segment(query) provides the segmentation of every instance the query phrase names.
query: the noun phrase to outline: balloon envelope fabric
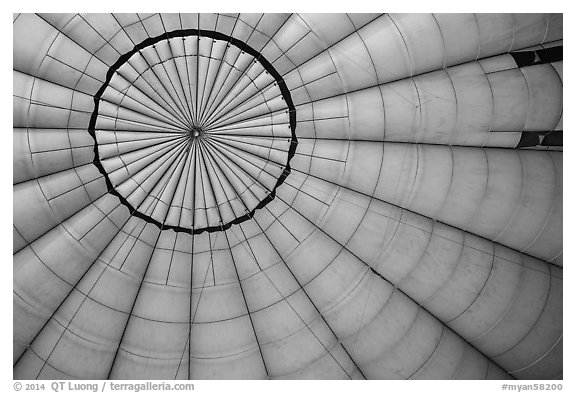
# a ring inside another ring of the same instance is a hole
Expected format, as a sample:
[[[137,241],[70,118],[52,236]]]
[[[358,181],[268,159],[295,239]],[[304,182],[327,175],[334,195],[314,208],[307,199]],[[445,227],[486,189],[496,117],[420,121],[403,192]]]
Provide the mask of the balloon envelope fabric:
[[[562,14],[163,14],[13,14],[13,87],[14,379],[562,379],[562,186]]]

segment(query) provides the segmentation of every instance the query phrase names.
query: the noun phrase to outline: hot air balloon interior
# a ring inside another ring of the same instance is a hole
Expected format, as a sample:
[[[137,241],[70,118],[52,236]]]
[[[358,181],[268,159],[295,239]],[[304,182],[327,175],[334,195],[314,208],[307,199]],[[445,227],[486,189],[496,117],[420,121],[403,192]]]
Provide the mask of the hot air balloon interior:
[[[165,379],[378,379],[563,379],[563,261],[563,14],[203,14],[60,14],[13,14],[13,379]]]

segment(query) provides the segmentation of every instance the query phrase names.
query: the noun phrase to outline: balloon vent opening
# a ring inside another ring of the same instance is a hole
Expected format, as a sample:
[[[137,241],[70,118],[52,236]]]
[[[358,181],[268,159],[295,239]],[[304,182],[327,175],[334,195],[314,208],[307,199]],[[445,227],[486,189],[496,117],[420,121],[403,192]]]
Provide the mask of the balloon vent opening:
[[[189,29],[173,31],[144,41],[120,57],[108,71],[106,80],[96,94],[89,130],[95,142],[94,163],[105,178],[109,190],[135,215],[164,229],[195,233],[220,231],[252,218],[256,211],[274,199],[277,189],[290,173],[290,161],[297,149],[296,126],[296,111],[289,91],[282,77],[265,57],[242,41],[214,31]]]

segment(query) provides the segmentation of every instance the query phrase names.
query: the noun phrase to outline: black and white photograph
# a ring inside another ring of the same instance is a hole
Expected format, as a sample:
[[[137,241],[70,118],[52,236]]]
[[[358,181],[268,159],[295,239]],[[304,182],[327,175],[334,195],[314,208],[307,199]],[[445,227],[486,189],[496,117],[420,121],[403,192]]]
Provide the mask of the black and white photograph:
[[[7,391],[213,391],[209,381],[240,380],[377,380],[376,392],[387,388],[383,381],[396,381],[395,390],[414,380],[467,380],[458,392],[485,385],[484,391],[569,390],[564,384],[563,322],[571,306],[563,286],[563,12],[546,12],[460,12],[402,13],[332,12],[327,5],[323,12],[160,12],[12,13],[12,181],[13,261],[6,288],[12,292],[12,370],[6,369]],[[345,389],[369,389],[367,381]],[[133,10],[155,10],[133,3]],[[385,2],[370,7],[386,11]],[[266,383],[257,389],[278,389]]]

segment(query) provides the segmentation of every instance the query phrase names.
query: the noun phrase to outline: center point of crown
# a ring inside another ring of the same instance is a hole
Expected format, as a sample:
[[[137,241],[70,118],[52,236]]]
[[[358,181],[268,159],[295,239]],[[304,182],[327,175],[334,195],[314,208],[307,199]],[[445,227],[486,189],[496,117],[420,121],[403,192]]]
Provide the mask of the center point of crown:
[[[193,125],[189,131],[189,135],[192,139],[196,139],[201,137],[203,135],[204,131],[201,127]]]

